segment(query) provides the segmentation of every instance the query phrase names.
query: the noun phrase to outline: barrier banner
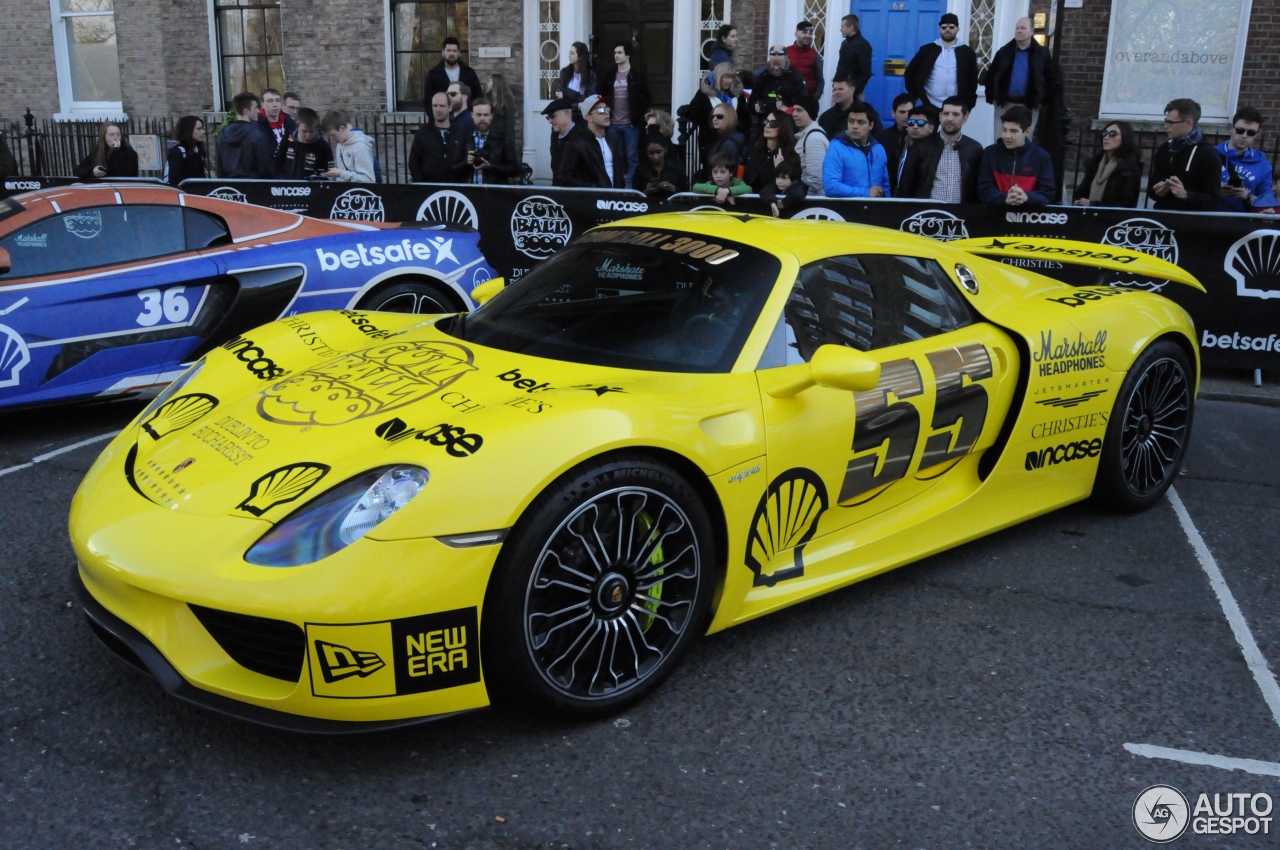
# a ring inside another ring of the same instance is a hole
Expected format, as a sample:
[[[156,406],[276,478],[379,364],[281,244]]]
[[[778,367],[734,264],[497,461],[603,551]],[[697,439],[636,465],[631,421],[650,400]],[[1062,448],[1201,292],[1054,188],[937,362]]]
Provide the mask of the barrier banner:
[[[438,185],[353,184],[324,181],[202,180],[183,181],[183,191],[284,210],[319,218],[369,222],[443,221],[476,229],[481,235],[480,247],[488,263],[511,282],[530,270],[536,263],[554,254],[575,236],[599,224],[627,217],[667,209],[663,202],[650,200],[638,191],[460,184]]]
[[[132,178],[120,178],[84,181],[74,177],[47,177],[12,176],[0,179],[0,199],[14,195],[48,188],[66,186],[79,183],[111,182],[116,183],[132,183],[158,185],[162,183],[160,179],[150,177]]]
[[[1077,285],[1131,287],[1157,291],[1185,307],[1195,322],[1205,365],[1280,370],[1280,218],[1227,213],[1185,213],[1102,207],[1050,207],[1033,211],[1008,211],[980,205],[946,205],[914,200],[816,198],[805,202],[792,217],[855,222],[891,228],[946,241],[978,237],[1014,239],[1019,236],[1067,239],[1113,245],[1159,256],[1186,268],[1204,284],[1206,294],[1185,286],[1056,262],[1051,247],[1005,261]],[[345,184],[341,183],[201,180],[184,182],[183,189],[201,194],[298,212],[317,217],[365,221],[444,221],[472,227],[481,232],[481,248],[490,264],[510,280],[516,279],[593,225],[644,213],[714,208],[707,196],[679,195],[666,202],[651,200],[634,191],[518,186]],[[768,208],[756,196],[739,196],[730,212],[768,214]]]

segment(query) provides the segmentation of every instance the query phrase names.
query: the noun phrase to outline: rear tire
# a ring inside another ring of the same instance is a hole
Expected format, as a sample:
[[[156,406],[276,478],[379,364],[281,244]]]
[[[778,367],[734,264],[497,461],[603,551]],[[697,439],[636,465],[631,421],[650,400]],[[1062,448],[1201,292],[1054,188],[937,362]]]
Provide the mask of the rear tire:
[[[456,294],[439,284],[420,278],[402,278],[394,281],[389,285],[375,290],[366,296],[357,307],[362,310],[418,314],[447,314],[460,312],[464,308]]]
[[[526,707],[563,717],[588,718],[610,715],[640,700],[669,675],[707,624],[718,562],[710,520],[698,494],[684,478],[670,468],[641,456],[615,456],[570,472],[533,503],[504,545],[486,596],[481,633],[486,685],[495,702]]]
[[[1169,340],[1161,340],[1151,345],[1139,355],[1122,383],[1108,425],[1094,487],[1094,500],[1117,512],[1134,513],[1149,509],[1161,499],[1180,469],[1190,438],[1194,411],[1193,374],[1188,357],[1182,348]]]

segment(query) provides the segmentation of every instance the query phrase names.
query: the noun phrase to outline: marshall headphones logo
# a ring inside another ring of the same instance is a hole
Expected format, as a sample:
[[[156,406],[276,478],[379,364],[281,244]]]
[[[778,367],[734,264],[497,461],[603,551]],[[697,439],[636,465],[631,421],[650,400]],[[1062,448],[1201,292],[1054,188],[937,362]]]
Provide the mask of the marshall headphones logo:
[[[207,197],[228,201],[240,203],[248,203],[247,196],[235,189],[230,187],[220,187],[210,192]]]
[[[903,220],[899,229],[905,232],[928,237],[946,242],[970,238],[964,220],[951,213],[941,210],[931,209],[919,212]]]
[[[378,195],[367,189],[358,188],[346,191],[335,199],[330,215],[330,219],[337,219],[355,221],[372,221],[381,222],[385,221],[385,212],[382,200]]]
[[[516,206],[510,219],[510,229],[516,250],[536,260],[546,259],[569,243],[574,227],[563,206],[548,197],[535,195],[522,199]]]
[[[1280,231],[1263,229],[1256,231],[1234,243],[1228,252],[1224,261],[1224,269],[1236,282],[1238,296],[1266,299],[1280,298]]]

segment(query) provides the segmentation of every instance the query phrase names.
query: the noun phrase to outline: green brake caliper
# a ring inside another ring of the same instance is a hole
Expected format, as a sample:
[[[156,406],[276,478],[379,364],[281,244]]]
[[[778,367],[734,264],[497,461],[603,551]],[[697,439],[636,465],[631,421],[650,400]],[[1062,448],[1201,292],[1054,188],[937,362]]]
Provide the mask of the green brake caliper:
[[[657,612],[662,593],[663,583],[659,582],[647,590],[642,597],[648,600],[641,605],[652,614]],[[645,530],[651,532],[644,545],[650,545],[659,535],[659,531],[654,527],[654,523],[648,512],[643,512],[638,516]],[[649,560],[650,565],[658,566],[664,562],[663,549],[660,543],[654,550]],[[647,632],[655,620],[653,616],[642,618],[641,627],[643,632]],[[656,576],[662,576],[664,571],[660,569],[653,574]]]

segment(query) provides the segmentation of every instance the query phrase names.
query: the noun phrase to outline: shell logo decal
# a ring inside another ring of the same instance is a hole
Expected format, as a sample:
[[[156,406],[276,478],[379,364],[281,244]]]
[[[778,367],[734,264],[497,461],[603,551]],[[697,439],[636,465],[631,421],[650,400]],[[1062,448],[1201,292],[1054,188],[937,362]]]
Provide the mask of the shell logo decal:
[[[276,506],[294,501],[306,493],[330,471],[330,467],[324,464],[304,462],[287,465],[267,473],[252,483],[249,496],[236,507],[258,518]]]
[[[194,423],[214,409],[219,402],[215,397],[201,392],[179,396],[170,400],[157,409],[154,414],[141,424],[141,428],[155,440]]]
[[[745,558],[746,565],[755,575],[753,586],[775,586],[778,582],[804,576],[803,549],[816,531],[819,519],[829,506],[827,490],[819,475],[814,470],[798,467],[784,472],[771,482],[762,496],[751,522]],[[776,555],[789,549],[793,550],[794,565],[767,573]]]

